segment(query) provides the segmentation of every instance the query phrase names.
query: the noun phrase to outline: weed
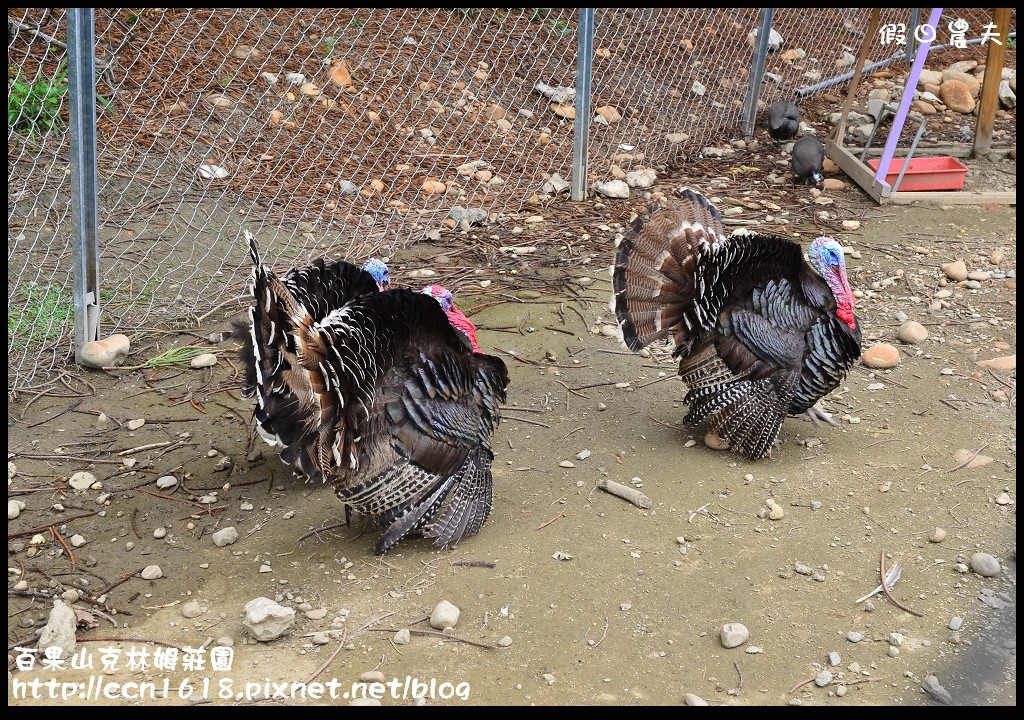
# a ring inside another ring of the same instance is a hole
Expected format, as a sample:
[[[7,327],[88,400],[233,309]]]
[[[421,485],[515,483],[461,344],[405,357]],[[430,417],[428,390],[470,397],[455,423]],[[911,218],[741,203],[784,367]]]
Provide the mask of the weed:
[[[1008,38],[1006,44],[1007,49],[1015,49],[1016,47],[1016,39],[1017,38],[1013,37],[1012,38]]]
[[[329,57],[332,55],[337,41],[335,37],[331,36],[324,38],[325,55]]]
[[[350,26],[354,28],[360,28],[364,27],[365,23],[357,18],[353,18],[350,22]]]
[[[573,34],[573,29],[568,26],[568,21],[561,19],[552,19],[550,33],[562,36],[567,36]]]
[[[23,347],[27,347],[29,338],[35,343],[42,343],[59,338],[72,318],[73,312],[73,305],[70,299],[63,296],[59,287],[52,286],[43,290],[35,282],[31,282],[24,288],[15,293],[9,306],[8,317],[8,342]]]
[[[530,8],[530,22],[539,22],[550,12],[551,8]]]
[[[66,124],[61,116],[61,108],[68,91],[68,74],[66,62],[62,59],[52,77],[38,77],[29,83],[19,68],[9,66],[9,78],[13,75],[14,79],[10,87],[8,103],[8,127],[16,133],[26,136],[34,143],[37,139],[37,135],[43,135],[53,130],[62,131]]]

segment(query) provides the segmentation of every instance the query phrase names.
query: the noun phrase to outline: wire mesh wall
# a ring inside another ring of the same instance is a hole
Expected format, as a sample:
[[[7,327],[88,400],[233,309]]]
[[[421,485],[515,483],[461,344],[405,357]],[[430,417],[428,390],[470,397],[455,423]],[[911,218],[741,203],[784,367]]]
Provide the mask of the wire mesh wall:
[[[240,230],[254,230],[269,261],[283,267],[325,254],[357,261],[374,254],[386,254],[434,229],[494,221],[499,214],[515,215],[552,188],[551,177],[571,178],[577,58],[578,9],[100,9],[94,10],[102,334],[154,326],[187,326],[205,312],[242,294],[249,270]],[[592,87],[588,164],[592,179],[603,179],[613,165],[671,165],[708,144],[739,136],[755,47],[748,35],[761,15],[757,9],[622,9],[596,11]],[[62,366],[73,354],[73,294],[65,10],[9,9],[9,226],[8,317],[9,387],[25,386],[35,375]],[[869,10],[777,9],[773,25],[805,58],[771,53],[761,106],[841,69],[846,54],[856,54]],[[911,11],[891,8],[884,17],[907,22]],[[895,50],[878,46],[871,59],[889,57]]]

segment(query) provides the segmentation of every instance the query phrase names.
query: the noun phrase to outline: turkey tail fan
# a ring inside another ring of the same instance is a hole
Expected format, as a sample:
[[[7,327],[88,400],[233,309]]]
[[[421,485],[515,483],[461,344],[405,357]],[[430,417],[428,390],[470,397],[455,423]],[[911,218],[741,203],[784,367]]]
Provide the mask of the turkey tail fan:
[[[704,197],[690,190],[679,192],[680,201],[675,209],[669,209],[656,202],[647,216],[638,217],[618,247],[612,272],[613,294],[610,306],[619,323],[623,342],[630,350],[639,351],[653,342],[675,335],[677,342],[686,340],[684,317],[700,290],[692,281],[700,253],[724,239],[720,213]]]

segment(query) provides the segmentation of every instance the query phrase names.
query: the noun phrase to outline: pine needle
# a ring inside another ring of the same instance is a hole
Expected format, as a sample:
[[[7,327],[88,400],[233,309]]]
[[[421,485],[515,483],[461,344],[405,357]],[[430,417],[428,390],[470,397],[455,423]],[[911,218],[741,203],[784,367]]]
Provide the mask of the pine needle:
[[[194,346],[173,347],[139,365],[131,366],[124,366],[110,369],[127,370],[132,370],[165,368],[188,365],[195,357],[210,352],[209,348]]]

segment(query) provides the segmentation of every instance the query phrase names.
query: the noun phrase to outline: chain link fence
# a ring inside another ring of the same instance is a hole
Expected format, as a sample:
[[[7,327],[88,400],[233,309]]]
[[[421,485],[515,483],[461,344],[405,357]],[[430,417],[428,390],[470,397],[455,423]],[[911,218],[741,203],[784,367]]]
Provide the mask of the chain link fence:
[[[576,96],[580,15],[578,9],[192,9],[98,9],[94,11],[99,267],[102,334],[156,327],[194,327],[198,318],[243,296],[250,270],[240,237],[243,227],[256,233],[268,262],[283,268],[325,254],[358,262],[371,255],[386,255],[432,231],[529,214],[542,198],[568,199],[566,180],[573,176],[574,116],[585,104]],[[639,166],[673,166],[712,143],[742,136],[755,48],[749,34],[761,20],[758,9],[621,9],[595,11],[589,81],[591,119],[584,146],[591,181]],[[9,161],[8,334],[10,388],[27,388],[36,376],[63,366],[73,355],[74,300],[71,144],[69,132],[67,10],[35,9],[8,10]],[[771,26],[808,57],[788,61],[781,52],[769,53],[760,107],[841,72],[859,48],[869,11],[865,9],[777,9]],[[910,22],[910,9],[888,9],[882,22]],[[874,42],[869,61],[890,58],[895,50]],[[965,11],[973,28],[988,21],[988,11]]]

